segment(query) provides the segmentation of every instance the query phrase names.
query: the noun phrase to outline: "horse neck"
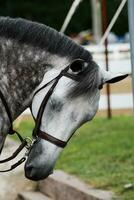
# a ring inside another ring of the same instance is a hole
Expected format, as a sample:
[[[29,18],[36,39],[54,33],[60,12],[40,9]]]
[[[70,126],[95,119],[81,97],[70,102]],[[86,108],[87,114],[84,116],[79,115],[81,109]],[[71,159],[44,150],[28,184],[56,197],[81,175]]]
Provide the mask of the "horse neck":
[[[24,44],[19,44],[19,43],[12,40],[2,39],[0,41],[0,45],[2,50],[0,53],[1,54],[1,58],[0,63],[1,61],[0,72],[0,88],[6,100],[13,118],[14,119],[20,115],[30,104],[32,99],[33,94],[35,90],[42,80],[44,75],[47,71],[52,69],[52,67],[55,67],[59,69],[66,65],[69,61],[68,59],[55,55],[50,54],[50,53],[40,49],[36,47],[34,47]]]

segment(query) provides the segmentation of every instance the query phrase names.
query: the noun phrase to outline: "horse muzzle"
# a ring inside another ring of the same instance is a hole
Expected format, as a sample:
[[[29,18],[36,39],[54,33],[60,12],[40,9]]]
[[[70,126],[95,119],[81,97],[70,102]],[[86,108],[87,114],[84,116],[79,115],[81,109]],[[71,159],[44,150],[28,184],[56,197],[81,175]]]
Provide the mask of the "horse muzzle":
[[[29,165],[25,164],[25,177],[31,180],[36,181],[42,180],[47,178],[47,177],[53,173],[53,169],[51,168],[46,170],[43,168],[38,168],[34,167],[31,165]]]

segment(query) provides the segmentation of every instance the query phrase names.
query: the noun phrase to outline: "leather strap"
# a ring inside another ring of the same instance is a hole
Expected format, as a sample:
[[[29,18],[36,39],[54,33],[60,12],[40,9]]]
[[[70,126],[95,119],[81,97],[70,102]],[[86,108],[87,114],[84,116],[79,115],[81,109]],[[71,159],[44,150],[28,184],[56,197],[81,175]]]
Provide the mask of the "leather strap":
[[[38,138],[39,136],[40,138],[48,141],[53,144],[54,144],[59,147],[64,148],[67,144],[67,142],[65,141],[60,140],[56,138],[49,134],[47,134],[47,133],[40,130],[39,130],[38,134]]]
[[[33,99],[35,95],[40,91],[47,86],[52,82],[55,81],[50,88],[47,93],[41,104],[39,109],[38,112],[35,122],[35,127],[33,131],[33,136],[34,138],[39,137],[52,143],[59,147],[64,148],[67,144],[68,141],[62,141],[56,138],[51,135],[50,135],[47,133],[40,130],[40,127],[43,114],[44,111],[48,101],[54,90],[58,82],[62,76],[65,76],[74,80],[77,80],[77,76],[70,74],[67,72],[69,70],[69,66],[66,67],[66,68],[61,71],[59,75],[43,86],[36,91],[33,97]]]
[[[8,172],[11,171],[23,163],[26,159],[26,157],[22,157],[19,161],[12,165],[11,165],[10,169],[2,170],[0,170],[0,173],[4,172]]]
[[[5,159],[1,160],[0,159],[0,164],[3,163],[13,160],[21,151],[27,144],[27,142],[28,141],[24,140],[23,141],[13,154],[9,157]]]
[[[68,65],[64,70],[62,70],[60,74],[55,78],[51,81],[36,91],[33,97],[42,89],[45,87],[51,82],[55,80],[55,81],[52,85],[48,92],[47,93],[40,106],[36,119],[35,123],[35,127],[33,131],[33,136],[35,139],[37,135],[38,137],[38,132],[40,131],[40,127],[43,114],[45,108],[47,103],[55,88],[60,78],[68,71],[69,67]]]
[[[13,154],[9,157],[5,159],[1,160],[0,159],[0,164],[13,160],[21,151],[25,146],[27,148],[28,143],[26,139],[23,139],[23,138],[17,131],[13,130],[12,119],[12,118],[8,105],[4,96],[1,90],[0,91],[0,98],[4,106],[10,122],[10,128],[8,134],[12,134],[11,135],[16,133],[21,142],[20,146],[19,146]],[[2,170],[0,170],[0,172],[6,172],[10,171],[14,169],[26,160],[26,157],[22,157],[21,159],[12,165],[11,165],[10,169]]]

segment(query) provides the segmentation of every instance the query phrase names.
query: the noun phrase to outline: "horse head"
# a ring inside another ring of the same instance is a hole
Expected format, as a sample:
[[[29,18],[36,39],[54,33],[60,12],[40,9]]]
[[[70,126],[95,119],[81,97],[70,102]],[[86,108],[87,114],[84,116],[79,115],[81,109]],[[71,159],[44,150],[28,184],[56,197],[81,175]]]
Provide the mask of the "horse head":
[[[61,74],[59,71],[54,69],[45,74],[44,78],[37,91],[33,99],[32,104],[32,112],[35,119],[38,118],[40,108],[43,100],[48,94],[56,80],[55,77],[59,77],[59,78],[54,89],[51,93],[48,98],[42,113],[40,126],[38,131],[36,140],[31,149],[25,166],[25,174],[27,178],[34,180],[38,180],[46,178],[50,174],[52,173],[55,163],[63,149],[66,145],[69,140],[74,133],[80,126],[89,121],[94,117],[98,109],[99,100],[100,96],[100,88],[102,88],[105,83],[114,83],[121,80],[128,75],[120,75],[122,74],[115,75],[99,68],[96,63],[92,61],[88,63],[80,59],[77,59],[70,64],[67,68],[68,72],[66,73],[62,73],[62,76],[57,76]],[[45,85],[45,87],[41,86]]]

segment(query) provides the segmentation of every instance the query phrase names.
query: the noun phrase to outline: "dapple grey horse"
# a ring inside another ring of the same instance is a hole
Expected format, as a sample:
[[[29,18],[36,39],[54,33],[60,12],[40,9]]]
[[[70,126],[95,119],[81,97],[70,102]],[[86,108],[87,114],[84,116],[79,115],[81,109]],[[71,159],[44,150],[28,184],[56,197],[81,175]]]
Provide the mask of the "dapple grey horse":
[[[68,75],[77,77],[77,81],[71,78],[64,76],[60,78],[55,88],[48,101],[44,110],[40,127],[41,130],[62,141],[67,141],[70,137],[80,126],[94,117],[98,109],[98,105],[100,94],[100,88],[106,83],[113,83],[121,80],[127,76],[120,74],[115,75],[102,69],[94,62],[90,53],[82,47],[78,45],[66,36],[45,25],[19,18],[15,19],[7,17],[0,17],[0,88],[6,100],[11,113],[12,121],[16,119],[23,111],[31,105],[31,109],[34,117],[36,119],[41,103],[52,85],[53,81],[51,82],[60,72],[68,66]],[[46,178],[53,170],[55,163],[63,148],[57,146],[49,141],[37,138],[30,151],[25,166],[25,174],[27,178],[34,180],[38,180]],[[0,149],[2,149],[5,139],[10,128],[10,122],[6,111],[0,98]],[[34,96],[36,91],[49,82],[51,83],[45,87]]]

